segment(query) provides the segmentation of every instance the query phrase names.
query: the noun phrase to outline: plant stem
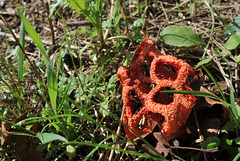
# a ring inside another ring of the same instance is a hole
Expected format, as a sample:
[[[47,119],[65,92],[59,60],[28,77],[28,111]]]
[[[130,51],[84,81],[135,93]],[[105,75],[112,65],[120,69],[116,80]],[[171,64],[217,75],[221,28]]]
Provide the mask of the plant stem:
[[[208,4],[206,1],[205,4],[209,7],[212,19],[212,24],[210,36],[209,40],[205,48],[204,55],[203,53],[202,59],[205,57],[207,50],[208,49],[213,36],[213,35],[215,24],[214,12],[212,7],[211,0],[208,0]]]

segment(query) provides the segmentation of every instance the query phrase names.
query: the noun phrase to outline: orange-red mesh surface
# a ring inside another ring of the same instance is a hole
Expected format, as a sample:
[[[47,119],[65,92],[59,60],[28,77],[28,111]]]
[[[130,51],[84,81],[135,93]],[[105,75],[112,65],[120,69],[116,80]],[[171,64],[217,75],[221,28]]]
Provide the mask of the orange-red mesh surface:
[[[188,118],[196,99],[194,96],[181,94],[174,94],[172,95],[159,92],[163,90],[191,90],[189,83],[189,78],[194,75],[194,71],[189,64],[182,60],[170,55],[163,55],[155,48],[153,40],[145,38],[136,51],[131,64],[130,67],[122,66],[118,69],[117,75],[122,85],[122,97],[125,107],[123,122],[126,124],[140,135],[152,132],[153,122],[156,122],[162,131],[162,133],[166,139],[170,139],[179,133]],[[125,131],[128,139],[135,139],[137,136],[128,128],[124,126]]]

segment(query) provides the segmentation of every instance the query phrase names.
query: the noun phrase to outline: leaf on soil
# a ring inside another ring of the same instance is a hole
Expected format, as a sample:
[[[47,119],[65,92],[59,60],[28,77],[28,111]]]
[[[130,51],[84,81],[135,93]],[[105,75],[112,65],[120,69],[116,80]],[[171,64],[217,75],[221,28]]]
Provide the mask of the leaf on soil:
[[[207,64],[213,60],[211,59],[213,58],[209,57],[205,59],[204,59],[199,62],[198,62],[197,66],[199,66]]]
[[[43,133],[39,135],[38,138],[41,142],[43,144],[44,144],[57,140],[64,142],[65,142],[69,141],[64,137],[57,134],[51,133]]]
[[[238,138],[234,138],[236,139],[234,140],[237,145],[240,145],[240,137],[236,137]]]
[[[230,36],[237,32],[240,32],[240,16],[237,16],[234,20],[234,22],[230,23],[225,29],[223,32],[223,33],[225,37]]]
[[[227,122],[223,127],[221,131],[223,133],[227,133],[228,135],[228,132],[232,132],[236,130],[237,129],[237,125],[235,121],[233,120],[231,120]]]
[[[197,103],[194,108],[195,108],[197,115],[198,119],[199,127],[196,126],[194,115],[191,115],[187,123],[187,127],[188,133],[198,136],[199,135],[197,129],[199,129],[202,134],[205,138],[212,137],[216,137],[219,135],[221,127],[229,120],[229,112],[228,108],[221,103],[210,98],[206,97],[199,97]],[[201,87],[200,91],[204,92],[208,92],[211,93],[209,91],[202,87]]]
[[[220,146],[222,150],[226,150],[227,152],[228,153],[233,157],[237,155],[239,152],[238,151],[238,147],[234,146],[232,146],[233,144],[233,140],[229,139],[224,139],[223,141],[222,139]]]
[[[154,126],[152,127],[154,128],[152,132],[141,136],[144,139],[150,143],[159,153],[163,153],[164,157],[166,157],[171,149],[170,150],[170,145],[168,143],[165,139],[161,132],[157,123],[153,123]],[[142,150],[144,152],[148,153],[152,155],[157,155],[152,149],[143,142],[140,138],[137,138],[133,140],[138,144],[135,146],[131,142],[128,148],[132,150]]]
[[[167,27],[161,32],[161,36],[163,40],[166,44],[180,47],[185,46],[183,47],[188,47],[196,45],[206,45],[206,44],[192,29],[182,26],[172,25]]]
[[[2,137],[1,142],[2,148],[7,148],[7,145],[14,143],[16,143],[15,145],[15,149],[17,154],[21,161],[41,161],[43,160],[42,153],[41,151],[37,151],[38,144],[35,143],[32,137],[24,135],[13,135],[10,133],[19,132],[23,132],[25,131],[11,128],[11,125],[3,121],[2,124]],[[14,120],[10,122],[16,123],[22,120],[27,118],[27,112],[25,113]],[[34,123],[31,129],[32,130],[36,132],[37,127]]]
[[[235,33],[231,36],[229,38],[226,43],[224,47],[229,50],[231,50],[235,49],[239,46],[240,42],[240,32],[237,32]]]
[[[236,59],[236,62],[239,63],[240,63],[240,55],[238,55]]]
[[[201,146],[206,149],[213,149],[219,146],[220,144],[220,139],[217,137],[210,137],[208,138],[201,143]]]

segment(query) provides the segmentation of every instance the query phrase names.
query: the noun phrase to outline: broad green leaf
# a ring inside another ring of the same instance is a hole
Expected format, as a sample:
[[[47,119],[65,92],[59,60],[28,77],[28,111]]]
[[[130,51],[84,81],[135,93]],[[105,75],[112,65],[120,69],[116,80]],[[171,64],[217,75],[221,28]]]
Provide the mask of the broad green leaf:
[[[49,62],[47,65],[47,75],[48,91],[51,103],[53,110],[55,113],[56,115],[57,101],[57,93],[58,83],[57,78],[55,72],[51,66]]]
[[[228,135],[228,132],[236,131],[234,130],[237,129],[237,125],[235,121],[233,120],[231,120],[229,121],[222,127],[221,132],[223,133],[227,133]]]
[[[64,137],[60,135],[52,133],[43,133],[37,136],[37,138],[42,142],[40,143],[44,144],[57,140],[64,142],[68,142],[68,140]]]
[[[226,37],[232,35],[237,32],[240,32],[240,16],[237,16],[234,20],[234,22],[230,23],[225,29],[223,32],[224,36]]]
[[[240,42],[240,32],[237,32],[231,36],[230,37],[227,41],[225,45],[225,48],[229,50],[231,50],[235,49],[239,46]]]
[[[236,59],[236,62],[239,63],[240,63],[240,55],[238,55]]]
[[[240,137],[238,137],[234,139],[235,143],[238,145],[240,145]]]
[[[218,147],[220,144],[220,139],[216,137],[210,137],[208,138],[201,143],[201,146],[206,149],[212,149]]]
[[[197,66],[199,66],[207,64],[213,60],[211,59],[213,58],[209,57],[205,59],[204,59],[199,62],[198,62]]]
[[[74,7],[72,8],[75,9],[79,14],[83,13],[86,8],[85,9],[85,4],[86,0],[68,0],[69,4],[70,7]]]
[[[172,25],[167,27],[162,31],[160,35],[163,40],[166,44],[181,47],[188,47],[196,45],[206,45],[206,43],[201,39],[199,37],[192,29],[182,26]]]
[[[25,28],[29,35],[37,46],[43,55],[47,58],[47,54],[43,45],[40,38],[37,33],[36,31],[29,22],[26,18],[20,11],[19,9],[18,11],[19,15],[25,27]]]

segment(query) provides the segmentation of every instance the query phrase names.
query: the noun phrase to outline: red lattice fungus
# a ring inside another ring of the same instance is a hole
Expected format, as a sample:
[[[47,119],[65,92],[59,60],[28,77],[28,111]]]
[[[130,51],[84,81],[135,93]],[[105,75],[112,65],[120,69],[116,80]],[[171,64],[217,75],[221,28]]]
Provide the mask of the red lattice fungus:
[[[117,75],[123,88],[122,91],[122,96],[125,107],[123,122],[126,124],[140,135],[146,134],[152,132],[153,122],[157,123],[164,137],[168,140],[177,135],[182,129],[191,112],[193,106],[197,100],[193,95],[177,94],[172,94],[161,93],[162,90],[192,90],[190,87],[189,77],[195,75],[194,71],[189,64],[182,60],[170,55],[163,55],[155,48],[153,40],[144,38],[141,44],[136,51],[131,64],[130,67],[122,66],[118,69]],[[137,136],[128,128],[124,126],[125,131],[128,139],[135,139]],[[148,65],[144,65],[149,63],[150,69],[144,69]]]

